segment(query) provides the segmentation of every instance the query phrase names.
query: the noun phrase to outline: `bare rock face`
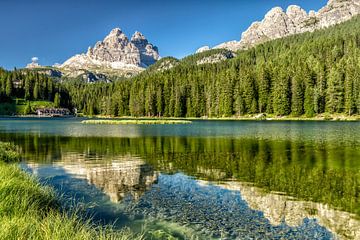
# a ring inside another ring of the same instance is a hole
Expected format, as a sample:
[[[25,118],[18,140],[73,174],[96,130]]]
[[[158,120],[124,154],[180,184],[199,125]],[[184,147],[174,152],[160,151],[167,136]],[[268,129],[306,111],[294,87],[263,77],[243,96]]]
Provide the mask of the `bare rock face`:
[[[229,41],[231,42],[226,42],[218,45],[213,48],[216,49],[227,49],[232,51],[236,51],[242,46],[240,46],[238,41]]]
[[[153,46],[140,32],[135,32],[130,41],[128,38],[119,28],[114,28],[104,40],[96,43],[94,47],[89,47],[89,48],[86,54],[82,54],[76,55],[65,62],[59,68],[68,69],[119,69],[138,71],[149,66],[154,63],[160,58],[157,47]]]
[[[139,49],[140,57],[140,62],[142,65],[149,66],[153,64],[160,58],[157,47],[150,44],[143,34],[139,32],[135,32],[131,39],[131,43],[138,49]]]
[[[224,48],[235,51],[248,48],[267,41],[305,32],[311,32],[315,30],[332,26],[343,22],[349,20],[360,13],[360,0],[329,0],[326,6],[321,9],[317,12],[311,11],[308,13],[300,7],[295,5],[289,6],[286,12],[280,7],[276,7],[270,10],[265,16],[263,20],[259,22],[255,22],[243,33],[240,41],[234,41],[223,43],[214,48]]]
[[[242,38],[238,45],[243,46],[251,46],[270,40],[284,37],[290,35],[300,33],[307,31],[312,31],[313,27],[309,25],[306,25],[306,22],[309,18],[308,14],[301,8],[294,5],[290,5],[285,13],[281,7],[276,7],[269,11],[262,22],[257,22],[253,23],[249,29],[242,34]]]
[[[322,28],[334,25],[350,19],[354,16],[359,14],[360,10],[360,0],[329,0],[328,4],[326,6],[319,10],[317,17],[319,21],[317,25],[321,28]]]

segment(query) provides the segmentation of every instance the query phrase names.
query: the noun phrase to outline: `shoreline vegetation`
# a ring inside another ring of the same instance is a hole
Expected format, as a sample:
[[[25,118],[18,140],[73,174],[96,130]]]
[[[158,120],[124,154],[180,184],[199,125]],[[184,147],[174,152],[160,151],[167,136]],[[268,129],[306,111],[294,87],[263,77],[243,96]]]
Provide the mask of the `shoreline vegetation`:
[[[91,120],[103,119],[124,120],[145,121],[143,120],[160,121],[172,121],[176,120],[185,121],[214,120],[219,121],[223,120],[236,121],[252,121],[256,120],[265,121],[360,121],[360,115],[353,115],[351,116],[339,114],[326,114],[318,115],[313,117],[301,116],[278,116],[267,114],[258,114],[256,115],[235,116],[231,117],[190,117],[186,118],[178,117],[138,117],[126,116],[118,117],[103,115],[89,116],[83,115],[83,117],[87,117]]]
[[[115,230],[110,226],[101,226],[92,224],[90,220],[85,220],[78,216],[75,211],[71,213],[64,212],[59,204],[58,197],[54,190],[50,187],[41,185],[36,178],[28,174],[19,168],[15,163],[19,162],[20,156],[15,147],[8,143],[0,142],[0,233],[1,239],[42,239],[46,240],[69,239],[121,239],[142,239],[142,236],[133,234],[130,230],[126,229],[120,230]]]
[[[189,117],[185,118],[181,117],[152,117],[154,116],[146,117],[118,116],[100,115],[85,115],[79,114],[77,117],[89,118],[89,120],[107,119],[118,120],[129,120],[138,121],[149,120],[158,122],[161,121],[190,121],[208,120],[209,121],[214,120],[218,121],[222,120],[237,121],[255,121],[253,120],[268,121],[360,121],[360,115],[353,115],[351,116],[339,114],[325,114],[317,115],[313,117],[301,116],[286,116],[264,115],[258,114],[260,115],[231,116],[233,117],[206,117],[208,116],[200,117]],[[50,116],[26,115],[0,115],[0,118],[54,118]],[[70,117],[59,117],[59,119],[64,118],[72,118]],[[159,123],[153,123],[156,124],[161,124]]]
[[[154,120],[148,119],[144,119],[140,120],[134,119],[126,119],[120,120],[122,119],[118,119],[116,120],[84,120],[80,123],[85,124],[99,124],[118,125],[162,125],[166,124],[170,125],[175,124],[189,124],[193,123],[191,121],[181,120],[176,120],[156,119],[152,119]]]

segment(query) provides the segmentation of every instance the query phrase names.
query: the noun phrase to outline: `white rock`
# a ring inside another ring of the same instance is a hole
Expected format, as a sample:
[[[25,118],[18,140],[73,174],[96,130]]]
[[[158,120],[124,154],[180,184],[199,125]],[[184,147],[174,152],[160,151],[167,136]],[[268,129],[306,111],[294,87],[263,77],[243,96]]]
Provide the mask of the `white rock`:
[[[214,49],[227,49],[232,51],[236,51],[242,48],[241,47],[239,44],[239,42],[234,40],[235,41],[231,41],[220,44],[214,47]]]
[[[200,53],[210,50],[210,47],[208,46],[204,46],[200,48],[196,51],[196,53]]]
[[[305,32],[311,32],[317,29],[325,28],[348,20],[360,13],[360,0],[329,0],[326,6],[321,9],[317,12],[311,10],[308,15],[301,7],[294,5],[289,6],[285,13],[282,8],[276,7],[270,10],[265,16],[263,20],[259,22],[255,22],[243,33],[240,41],[225,42],[215,47],[216,48],[223,48],[235,51],[242,49],[251,47],[267,41],[292,35]]]
[[[140,69],[145,68],[154,63],[160,58],[157,47],[154,46],[148,42],[144,35],[139,32],[135,32],[130,41],[120,28],[115,28],[103,40],[96,43],[94,47],[89,47],[86,54],[79,54],[72,57],[63,63],[59,68],[76,69],[90,69],[99,68],[122,69],[134,69],[137,71]]]

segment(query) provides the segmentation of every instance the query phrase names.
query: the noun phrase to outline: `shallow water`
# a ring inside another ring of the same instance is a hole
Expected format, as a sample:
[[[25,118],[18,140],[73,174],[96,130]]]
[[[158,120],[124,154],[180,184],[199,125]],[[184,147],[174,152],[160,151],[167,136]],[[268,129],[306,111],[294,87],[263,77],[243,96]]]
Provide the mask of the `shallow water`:
[[[98,223],[111,223],[118,227],[128,226],[135,231],[145,231],[150,239],[168,239],[172,237],[183,239],[282,239],[360,239],[360,122],[270,122],[248,121],[196,121],[190,125],[82,125],[79,119],[15,119],[0,119],[0,140],[13,142],[20,146],[24,159],[22,166],[40,177],[42,181],[53,186],[65,196],[64,205],[76,203],[84,208]]]

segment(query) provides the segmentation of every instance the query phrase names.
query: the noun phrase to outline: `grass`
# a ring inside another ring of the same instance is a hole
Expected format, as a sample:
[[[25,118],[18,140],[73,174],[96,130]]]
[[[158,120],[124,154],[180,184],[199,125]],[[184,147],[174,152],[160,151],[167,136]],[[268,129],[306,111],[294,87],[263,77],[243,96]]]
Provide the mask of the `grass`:
[[[9,143],[6,143],[0,142],[0,163],[3,162],[7,163],[16,162],[18,161],[20,157],[18,152],[16,151],[16,147]]]
[[[193,123],[191,121],[183,120],[83,120],[82,123],[85,124],[101,124],[120,125],[127,125],[131,124],[150,125],[161,124],[159,125],[166,124],[189,124]]]
[[[142,239],[141,235],[134,235],[129,229],[119,230],[115,230],[110,226],[98,226],[91,223],[90,220],[85,221],[79,217],[74,213],[71,214],[61,211],[55,191],[50,187],[41,185],[35,178],[24,172],[16,165],[9,163],[18,161],[20,157],[16,151],[15,147],[9,144],[0,142],[0,239],[37,239],[42,240],[73,239],[77,240],[88,239]]]
[[[39,108],[52,108],[55,106],[53,102],[47,101],[29,101],[30,103],[31,109],[33,113]],[[17,102],[16,109],[16,113],[17,115],[21,115],[25,114],[25,108],[28,102],[22,99],[18,99]]]
[[[18,98],[14,99],[10,102],[8,102],[0,103],[0,115],[25,115],[25,111],[26,107],[28,101]],[[50,108],[54,107],[54,103],[49,101],[29,101],[31,107],[31,111],[34,113],[38,108]]]

